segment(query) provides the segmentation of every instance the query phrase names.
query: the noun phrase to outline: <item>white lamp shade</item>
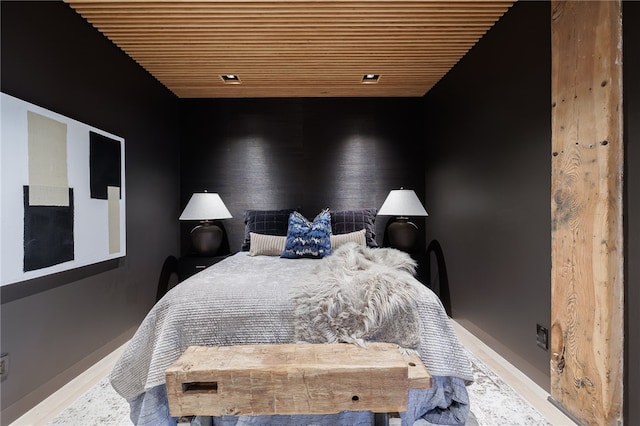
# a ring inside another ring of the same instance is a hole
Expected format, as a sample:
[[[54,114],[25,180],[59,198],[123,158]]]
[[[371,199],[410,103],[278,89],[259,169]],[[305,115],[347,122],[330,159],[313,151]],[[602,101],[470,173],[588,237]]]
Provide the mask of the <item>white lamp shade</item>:
[[[217,193],[194,193],[186,206],[179,219],[180,220],[196,220],[200,221],[232,218],[232,216]]]
[[[378,215],[391,216],[428,216],[427,212],[413,190],[399,189],[401,190],[392,190],[389,194],[378,212]]]

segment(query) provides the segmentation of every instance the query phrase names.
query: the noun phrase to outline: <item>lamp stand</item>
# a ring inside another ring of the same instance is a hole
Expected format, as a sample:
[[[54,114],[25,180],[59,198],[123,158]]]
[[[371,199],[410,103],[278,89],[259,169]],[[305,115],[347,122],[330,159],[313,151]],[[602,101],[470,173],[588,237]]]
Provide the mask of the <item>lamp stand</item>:
[[[406,217],[398,217],[395,222],[388,225],[387,230],[387,234],[389,241],[391,247],[407,252],[412,252],[415,248],[418,235],[418,227]]]
[[[217,252],[221,245],[223,236],[223,232],[220,227],[208,221],[203,221],[201,224],[193,228],[191,232],[191,238],[193,247],[196,253],[202,256],[214,256]]]

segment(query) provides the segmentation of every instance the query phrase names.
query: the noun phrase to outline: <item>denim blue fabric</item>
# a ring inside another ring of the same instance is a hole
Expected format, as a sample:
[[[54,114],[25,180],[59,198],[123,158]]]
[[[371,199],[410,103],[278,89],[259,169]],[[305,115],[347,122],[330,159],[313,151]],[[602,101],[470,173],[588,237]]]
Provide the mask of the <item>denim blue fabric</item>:
[[[281,256],[284,258],[321,258],[331,254],[331,216],[329,210],[325,209],[314,218],[313,222],[309,222],[304,216],[297,212],[290,213],[289,219],[286,244]]]
[[[470,402],[464,381],[458,378],[445,376],[432,376],[432,387],[428,389],[409,389],[408,410],[401,414],[402,420],[402,426],[411,426],[416,421],[422,418],[430,423],[445,425],[464,425],[469,415],[470,409]]]

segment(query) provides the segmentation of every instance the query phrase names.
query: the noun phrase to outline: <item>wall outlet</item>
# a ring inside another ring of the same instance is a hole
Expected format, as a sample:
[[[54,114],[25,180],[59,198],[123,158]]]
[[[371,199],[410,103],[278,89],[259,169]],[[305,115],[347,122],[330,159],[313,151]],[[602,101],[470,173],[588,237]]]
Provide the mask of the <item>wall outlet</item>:
[[[548,350],[548,329],[544,327],[537,323],[536,327],[537,333],[536,342],[538,346],[546,350]]]
[[[9,357],[8,353],[2,353],[0,356],[0,381],[4,381],[7,378],[9,370]]]

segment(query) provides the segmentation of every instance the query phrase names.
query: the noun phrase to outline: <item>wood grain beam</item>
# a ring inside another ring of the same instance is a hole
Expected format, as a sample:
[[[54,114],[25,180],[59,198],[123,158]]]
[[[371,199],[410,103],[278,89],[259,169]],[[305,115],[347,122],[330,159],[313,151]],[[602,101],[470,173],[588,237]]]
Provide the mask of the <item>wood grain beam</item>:
[[[551,397],[584,424],[611,425],[622,424],[623,389],[624,293],[623,260],[623,213],[622,60],[622,14],[620,1],[595,1],[585,2],[552,0],[552,280]]]

